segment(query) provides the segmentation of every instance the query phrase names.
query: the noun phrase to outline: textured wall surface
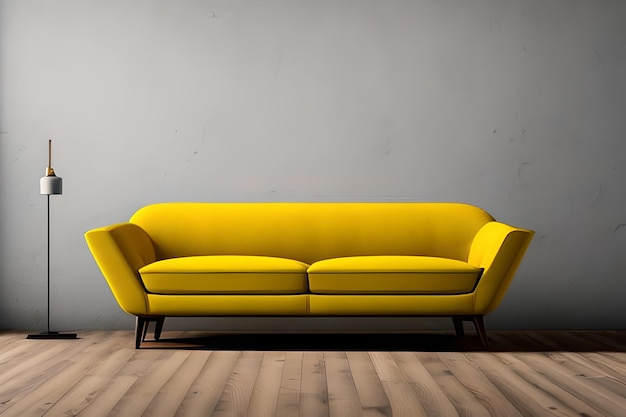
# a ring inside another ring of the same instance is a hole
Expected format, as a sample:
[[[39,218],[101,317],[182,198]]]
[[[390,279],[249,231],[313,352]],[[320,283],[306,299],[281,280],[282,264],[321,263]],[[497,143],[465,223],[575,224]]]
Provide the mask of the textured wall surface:
[[[481,206],[502,221],[533,229],[538,233],[502,306],[487,319],[491,328],[626,328],[626,319],[626,87],[626,2],[619,0],[429,0],[234,0],[210,1],[0,0],[0,328],[39,329],[46,324],[46,197],[39,195],[38,182],[47,164],[47,139],[54,139],[53,166],[64,181],[64,195],[51,197],[51,322],[55,329],[130,328],[133,319],[119,310],[86,247],[82,234],[90,228],[127,220],[137,207],[162,201],[464,201]],[[303,325],[330,327],[338,321],[326,320]],[[244,324],[227,320],[225,328]],[[275,321],[258,324],[271,328]]]

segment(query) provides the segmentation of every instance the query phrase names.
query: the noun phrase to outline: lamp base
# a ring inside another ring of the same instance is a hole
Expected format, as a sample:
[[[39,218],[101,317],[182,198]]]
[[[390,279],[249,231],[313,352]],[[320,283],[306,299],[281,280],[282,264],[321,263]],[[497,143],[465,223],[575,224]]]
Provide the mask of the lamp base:
[[[50,332],[44,332],[37,334],[29,334],[26,339],[78,339],[77,334],[73,333],[66,333],[52,332],[48,331]]]

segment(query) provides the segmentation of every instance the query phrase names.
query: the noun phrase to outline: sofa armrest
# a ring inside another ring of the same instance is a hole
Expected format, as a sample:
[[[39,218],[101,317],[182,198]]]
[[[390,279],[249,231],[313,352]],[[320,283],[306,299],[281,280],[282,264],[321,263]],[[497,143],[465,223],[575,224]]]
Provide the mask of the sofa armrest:
[[[468,263],[485,269],[476,289],[474,302],[476,314],[486,314],[494,310],[500,303],[534,235],[533,231],[514,227],[497,221],[486,223],[475,236],[471,246]]]
[[[94,258],[109,286],[116,300],[122,309],[131,315],[144,315],[148,314],[146,291],[140,279],[138,271],[143,266],[156,260],[155,251],[151,239],[143,229],[133,223],[121,223],[92,230],[85,233],[86,242]]]

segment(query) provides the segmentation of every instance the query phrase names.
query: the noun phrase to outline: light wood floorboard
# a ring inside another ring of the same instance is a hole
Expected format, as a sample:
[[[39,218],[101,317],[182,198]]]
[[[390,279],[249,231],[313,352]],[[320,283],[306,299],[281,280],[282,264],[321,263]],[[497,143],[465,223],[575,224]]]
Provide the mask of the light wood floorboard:
[[[219,335],[203,332],[164,332],[161,341],[146,341],[139,350],[134,349],[133,331],[82,331],[78,340],[27,340],[25,332],[0,332],[0,417],[114,416],[183,417],[209,416],[284,417],[425,417],[550,416],[626,417],[626,331],[529,331],[489,332],[490,350],[484,351],[473,334],[460,338],[444,332],[380,335],[334,334],[314,335]]]

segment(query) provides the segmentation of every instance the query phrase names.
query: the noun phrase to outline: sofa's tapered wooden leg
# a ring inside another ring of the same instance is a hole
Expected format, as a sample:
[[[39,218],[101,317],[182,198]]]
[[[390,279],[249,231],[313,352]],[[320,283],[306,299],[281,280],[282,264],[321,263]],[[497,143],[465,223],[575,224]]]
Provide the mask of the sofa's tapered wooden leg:
[[[141,343],[145,338],[149,322],[147,318],[136,316],[135,337],[135,348],[139,350]]]
[[[135,346],[138,350],[141,344],[146,338],[150,323],[155,321],[155,328],[154,332],[155,340],[159,340],[161,335],[164,323],[165,317],[144,317],[136,316],[135,339]]]
[[[455,330],[456,336],[460,337],[464,336],[464,332],[463,319],[462,317],[454,316],[452,318]]]
[[[475,315],[471,316],[452,316],[453,321],[456,335],[460,337],[464,335],[463,321],[469,321],[473,322],[482,345],[486,350],[488,347],[488,340],[483,315]]]
[[[480,339],[482,345],[484,349],[488,349],[488,339],[484,322],[484,317],[483,315],[479,315],[477,316],[473,316],[473,321],[476,328],[477,333]]]
[[[154,336],[155,334],[155,339],[157,342],[160,338],[162,331],[164,323],[165,317],[160,317],[155,319],[156,324],[155,325],[155,329]]]

